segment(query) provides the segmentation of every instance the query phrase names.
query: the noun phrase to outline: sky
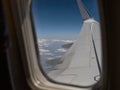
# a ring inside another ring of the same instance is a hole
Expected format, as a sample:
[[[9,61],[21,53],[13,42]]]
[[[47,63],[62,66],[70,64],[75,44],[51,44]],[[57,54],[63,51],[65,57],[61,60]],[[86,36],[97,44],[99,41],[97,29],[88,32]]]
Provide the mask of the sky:
[[[32,14],[33,16],[36,33],[38,38],[55,39],[65,39],[63,40],[71,39],[73,40],[77,38],[80,32],[81,28],[83,22],[80,14],[79,9],[77,5],[76,0],[33,0],[32,3]],[[98,11],[97,0],[82,0],[82,1],[91,15],[92,15],[95,20],[99,21],[99,16]]]

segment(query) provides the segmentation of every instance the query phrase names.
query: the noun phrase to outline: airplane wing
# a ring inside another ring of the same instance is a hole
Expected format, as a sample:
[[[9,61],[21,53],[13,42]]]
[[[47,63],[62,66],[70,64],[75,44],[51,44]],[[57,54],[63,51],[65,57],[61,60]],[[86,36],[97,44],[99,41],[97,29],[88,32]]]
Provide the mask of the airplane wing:
[[[87,86],[94,84],[99,80],[101,72],[101,41],[100,26],[98,22],[92,18],[81,1],[82,0],[77,0],[77,1],[81,15],[83,19],[83,23],[82,28],[80,32],[79,37],[77,39],[70,48],[61,59],[61,61],[64,61],[60,64],[57,64],[55,67],[56,69],[49,72],[48,75],[49,77],[55,81],[65,83],[74,85]]]
[[[78,38],[67,52],[63,57],[64,58],[61,58],[63,62],[60,64],[56,65],[56,70],[54,70],[48,73],[49,77],[58,82],[62,82],[72,84],[85,86],[88,85],[95,84],[96,82],[95,78],[100,74],[98,66],[97,59],[100,64],[101,56],[101,50],[100,27],[99,23],[93,19],[89,19],[84,21],[82,29]],[[93,42],[94,39],[94,44]],[[96,53],[95,51],[96,48]],[[97,53],[97,57],[96,55]]]

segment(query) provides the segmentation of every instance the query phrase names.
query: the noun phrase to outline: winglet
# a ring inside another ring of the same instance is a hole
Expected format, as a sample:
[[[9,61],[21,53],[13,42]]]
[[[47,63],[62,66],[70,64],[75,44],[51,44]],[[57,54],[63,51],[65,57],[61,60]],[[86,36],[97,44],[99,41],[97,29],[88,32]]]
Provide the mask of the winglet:
[[[77,0],[77,3],[82,17],[83,21],[88,19],[92,18],[92,17],[88,11],[83,4],[81,0]]]

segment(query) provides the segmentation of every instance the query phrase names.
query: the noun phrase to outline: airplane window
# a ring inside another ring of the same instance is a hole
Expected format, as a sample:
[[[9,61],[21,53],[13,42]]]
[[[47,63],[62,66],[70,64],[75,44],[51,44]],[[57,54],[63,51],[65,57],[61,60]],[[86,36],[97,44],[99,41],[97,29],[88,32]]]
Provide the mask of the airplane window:
[[[35,28],[37,37],[39,53],[40,56],[39,63],[47,77],[56,82],[61,83],[69,84],[71,85],[88,86],[92,85],[99,81],[102,71],[102,67],[101,63],[102,59],[101,50],[101,34],[100,23],[97,0],[33,0],[32,5],[32,11]]]

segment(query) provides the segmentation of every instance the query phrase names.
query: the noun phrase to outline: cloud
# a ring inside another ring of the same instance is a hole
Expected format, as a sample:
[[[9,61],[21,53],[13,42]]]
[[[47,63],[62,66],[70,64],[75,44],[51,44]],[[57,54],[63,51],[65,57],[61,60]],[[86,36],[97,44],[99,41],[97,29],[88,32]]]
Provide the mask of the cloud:
[[[49,50],[41,49],[38,50],[43,53],[46,53],[51,52]]]
[[[69,43],[73,43],[75,41],[71,40],[65,40],[62,42]]]
[[[38,39],[38,43],[40,44],[48,42],[47,41],[47,39]]]
[[[49,40],[45,39],[38,39],[38,43],[39,47],[46,46],[44,47],[48,47],[50,43],[49,44]]]
[[[38,43],[40,54],[41,55],[46,55],[55,56],[52,54],[55,54],[50,52],[52,51],[44,49],[47,47],[48,47],[53,44],[55,45],[59,45],[54,43],[67,44],[75,42],[72,40],[66,40],[52,39],[44,39],[38,38]],[[60,48],[55,51],[56,52],[66,52],[66,49],[64,48]]]
[[[38,42],[39,47],[44,47],[42,46],[47,47],[49,47],[49,45],[55,43],[59,42],[64,43],[73,43],[75,41],[73,40],[65,40],[53,39],[49,40],[51,39],[40,39],[39,37]]]
[[[52,42],[58,42],[69,43],[73,43],[75,41],[73,40],[63,40],[53,39]]]
[[[53,56],[53,55],[49,50],[43,49],[39,49],[40,53],[40,55],[48,55]]]
[[[54,56],[54,54],[50,53],[44,53],[44,55]]]
[[[49,57],[47,60],[59,59],[63,56],[56,56],[54,57]]]
[[[67,51],[63,48],[59,48],[59,50],[58,48],[56,52],[65,52]]]

